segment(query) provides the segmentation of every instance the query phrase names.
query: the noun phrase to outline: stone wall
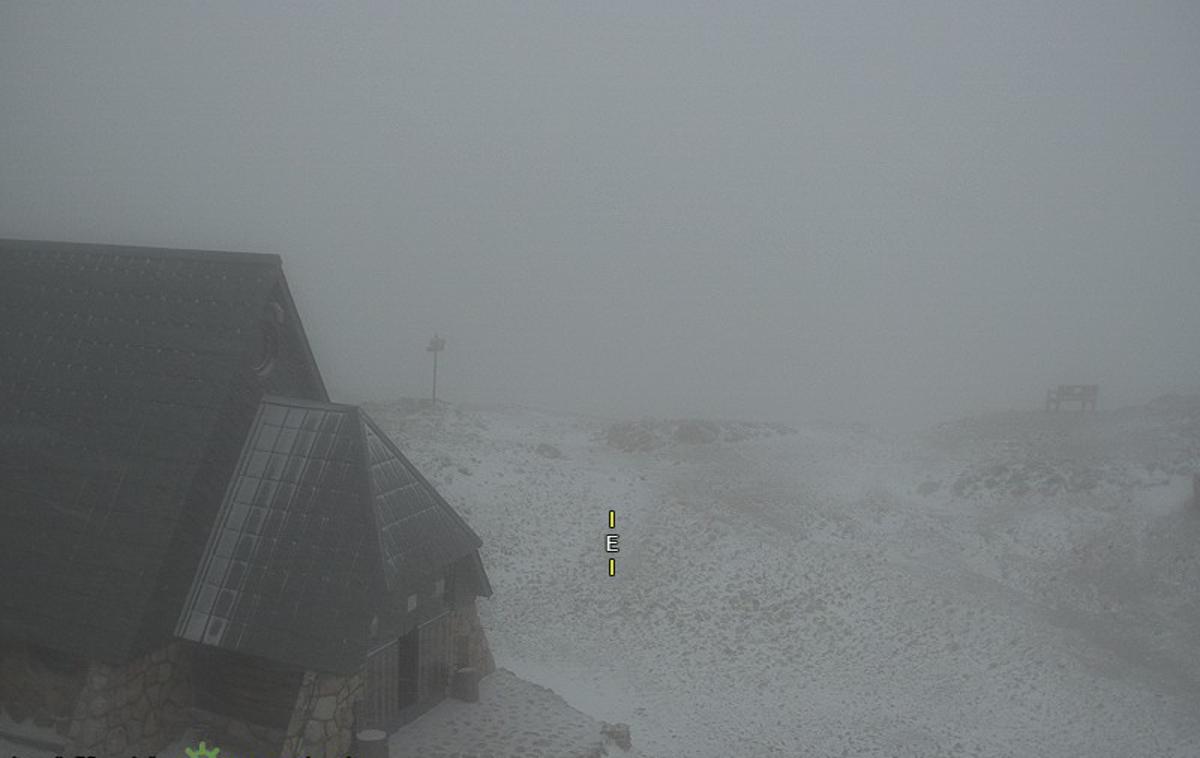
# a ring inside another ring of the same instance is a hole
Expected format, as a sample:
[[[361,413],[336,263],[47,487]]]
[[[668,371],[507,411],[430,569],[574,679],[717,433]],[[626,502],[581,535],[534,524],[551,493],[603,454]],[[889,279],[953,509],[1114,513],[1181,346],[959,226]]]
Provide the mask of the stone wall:
[[[60,654],[53,653],[18,642],[0,640],[0,711],[19,724],[30,722],[38,728],[55,730],[65,741],[78,696],[88,667],[84,661]]]
[[[90,664],[74,708],[68,731],[67,753],[73,755],[117,756],[156,752],[176,737],[187,725],[191,700],[190,661],[186,644],[176,641],[124,665],[112,665],[95,662]]]
[[[353,744],[355,706],[363,697],[364,676],[361,671],[350,674],[304,673],[286,730],[247,723],[233,717],[194,709],[191,643],[176,641],[124,665],[88,663],[20,643],[0,641],[0,709],[19,724],[31,720],[37,727],[53,729],[64,738],[64,754],[110,756],[156,753],[191,727],[236,743],[275,753],[280,744],[282,757],[345,758]],[[453,667],[474,667],[484,677],[496,668],[477,610],[475,598],[462,600],[450,613]]]
[[[305,673],[288,728],[282,752],[283,758],[344,758],[349,752],[353,736],[355,703],[362,698],[363,676],[361,672],[344,675],[309,671]]]
[[[458,668],[472,667],[477,669],[483,677],[495,671],[494,659],[478,614],[476,598],[472,597],[459,601],[451,614],[451,636],[454,646],[454,666]]]

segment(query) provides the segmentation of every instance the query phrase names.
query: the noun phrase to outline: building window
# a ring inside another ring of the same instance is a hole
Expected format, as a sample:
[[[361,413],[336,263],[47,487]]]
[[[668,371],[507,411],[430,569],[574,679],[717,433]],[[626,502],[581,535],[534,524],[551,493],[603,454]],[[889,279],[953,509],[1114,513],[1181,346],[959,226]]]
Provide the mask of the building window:
[[[434,583],[432,595],[436,598],[440,598],[444,596],[445,586],[445,582],[444,578],[439,578]]]
[[[407,605],[407,611],[410,612],[414,611],[417,607],[418,599],[418,594],[412,594],[408,596]]]
[[[278,303],[272,302],[268,306],[260,325],[259,342],[257,346],[254,362],[254,370],[259,377],[265,377],[270,374],[276,363],[282,339],[282,331],[281,326],[284,320],[284,313],[282,308]]]

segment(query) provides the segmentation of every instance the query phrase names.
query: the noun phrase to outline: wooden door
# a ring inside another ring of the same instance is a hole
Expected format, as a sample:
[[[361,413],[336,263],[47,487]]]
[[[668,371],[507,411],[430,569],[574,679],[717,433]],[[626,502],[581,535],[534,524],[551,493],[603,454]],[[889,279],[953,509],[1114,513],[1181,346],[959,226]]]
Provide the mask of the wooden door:
[[[445,698],[448,691],[453,653],[449,611],[414,629],[410,632],[371,651],[368,655],[365,668],[364,696],[358,712],[359,728],[374,728],[391,732]]]
[[[436,617],[418,628],[419,640],[419,699],[422,705],[432,705],[446,698],[451,672],[450,668],[452,652],[450,629],[450,614],[446,612]]]
[[[417,634],[415,630],[409,634],[393,640],[369,652],[367,658],[365,669],[364,696],[359,711],[359,728],[373,728],[391,732],[403,723],[405,709],[416,704],[418,695],[417,664]]]

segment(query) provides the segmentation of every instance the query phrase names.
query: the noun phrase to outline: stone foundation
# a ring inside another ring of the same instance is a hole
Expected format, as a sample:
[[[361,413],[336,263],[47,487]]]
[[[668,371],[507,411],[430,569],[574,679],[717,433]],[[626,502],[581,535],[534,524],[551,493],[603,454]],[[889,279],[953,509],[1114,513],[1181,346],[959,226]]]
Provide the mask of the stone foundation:
[[[454,667],[459,668],[476,668],[482,677],[495,671],[494,659],[478,614],[476,599],[472,597],[460,603],[451,613],[451,636],[454,646]]]
[[[42,729],[52,729],[66,741],[77,699],[87,672],[87,664],[80,659],[17,642],[0,641],[0,711],[19,724],[29,722]]]
[[[289,725],[282,752],[283,758],[343,758],[348,754],[353,737],[355,704],[362,696],[364,678],[361,672],[347,675],[311,672],[305,673]]]
[[[227,739],[231,743],[285,758],[343,758],[349,753],[355,732],[354,713],[363,696],[364,678],[362,670],[351,674],[304,672],[286,730],[249,723],[233,717],[193,708],[192,645],[178,640],[124,665],[86,662],[22,643],[0,641],[0,709],[18,724],[30,720],[38,727],[55,730],[65,742],[64,754],[106,756],[155,754],[190,728]],[[474,597],[454,608],[450,615],[451,663],[454,668],[475,668],[483,677],[495,671],[495,664],[478,613]]]
[[[157,650],[121,666],[91,662],[75,704],[68,731],[67,754],[111,756],[154,753],[168,744],[187,726],[191,698],[190,661],[184,643],[173,642]]]

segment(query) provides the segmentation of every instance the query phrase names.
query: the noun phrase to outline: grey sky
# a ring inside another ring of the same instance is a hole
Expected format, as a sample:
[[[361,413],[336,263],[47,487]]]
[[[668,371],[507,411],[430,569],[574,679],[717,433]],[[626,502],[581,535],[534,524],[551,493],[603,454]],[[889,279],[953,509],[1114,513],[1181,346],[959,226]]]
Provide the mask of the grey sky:
[[[1110,405],[1200,383],[1200,5],[1187,2],[692,4],[662,2],[542,4],[1,3],[0,8],[0,236],[280,252],[328,384],[342,400],[428,392],[427,340],[436,329],[448,339],[440,394],[453,399],[526,402],[564,409],[629,414],[912,420],[993,407],[1036,406],[1053,382],[1099,382]]]

